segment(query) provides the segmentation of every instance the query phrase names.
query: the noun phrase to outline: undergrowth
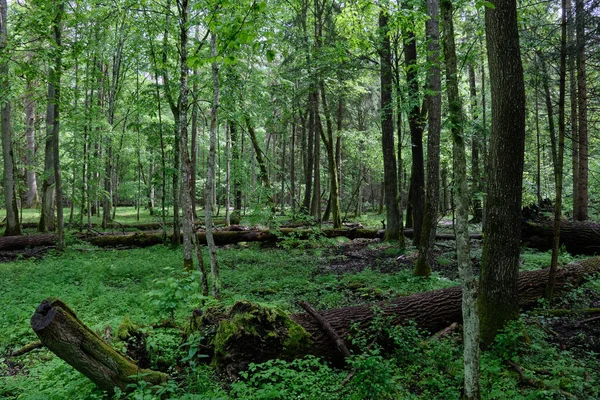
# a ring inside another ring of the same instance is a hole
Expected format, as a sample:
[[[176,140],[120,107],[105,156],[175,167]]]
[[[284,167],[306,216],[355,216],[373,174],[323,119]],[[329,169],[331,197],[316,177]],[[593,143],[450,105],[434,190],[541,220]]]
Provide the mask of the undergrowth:
[[[123,346],[115,339],[119,325],[126,319],[141,328],[145,336],[151,367],[166,371],[174,378],[157,390],[144,384],[136,385],[130,395],[117,394],[116,398],[143,399],[163,398],[198,399],[460,399],[462,384],[462,343],[459,332],[437,340],[410,324],[402,327],[392,326],[382,317],[375,320],[369,335],[356,330],[352,338],[354,351],[345,368],[336,368],[312,356],[292,361],[271,360],[261,364],[253,364],[233,382],[222,379],[208,366],[196,362],[198,354],[188,354],[194,346],[182,345],[180,330],[171,326],[182,326],[194,308],[215,304],[214,300],[199,295],[199,274],[182,271],[180,252],[161,247],[115,251],[75,245],[62,254],[51,254],[40,260],[21,260],[0,265],[0,280],[3,284],[0,301],[5,306],[0,309],[0,399],[99,399],[104,397],[89,380],[46,350],[37,350],[15,360],[6,356],[12,351],[36,339],[29,325],[29,319],[40,302],[48,296],[56,296],[72,307],[81,319],[102,336],[112,333],[113,346]],[[384,273],[371,269],[338,275],[321,268],[327,261],[324,246],[333,242],[313,241],[313,245],[298,249],[291,241],[282,248],[263,248],[253,245],[219,248],[224,305],[243,299],[275,306],[290,312],[299,312],[296,302],[303,300],[320,309],[349,306],[391,297],[456,285],[453,281],[434,274],[431,279],[413,278],[410,269]],[[557,399],[573,396],[579,399],[600,399],[600,367],[597,354],[574,354],[550,342],[544,320],[519,320],[510,326],[482,356],[482,390],[486,399]],[[600,280],[595,279],[564,298],[571,304],[585,304],[590,294],[600,292]],[[549,253],[524,252],[524,270],[548,265]],[[536,387],[523,382],[513,365],[517,365]],[[381,247],[382,251],[393,257],[403,254],[399,249]],[[563,252],[561,262],[566,263],[573,260]]]

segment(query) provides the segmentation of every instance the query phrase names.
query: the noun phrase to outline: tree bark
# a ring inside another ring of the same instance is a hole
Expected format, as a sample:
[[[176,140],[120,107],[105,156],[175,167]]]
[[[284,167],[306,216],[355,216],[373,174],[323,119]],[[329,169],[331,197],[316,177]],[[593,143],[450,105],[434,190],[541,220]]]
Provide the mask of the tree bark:
[[[101,389],[113,395],[116,387],[125,392],[133,390],[128,385],[134,384],[141,380],[156,386],[168,380],[168,374],[140,368],[130,359],[119,353],[104,341],[94,332],[79,320],[75,313],[61,301],[55,298],[47,298],[40,304],[31,318],[31,327],[39,338],[44,346],[91,380]]]
[[[438,0],[427,0],[428,19],[426,26],[428,45],[427,60],[429,65],[427,90],[428,114],[427,166],[427,186],[421,236],[419,243],[419,256],[413,272],[414,276],[429,276],[431,272],[431,266],[434,262],[433,249],[436,233],[439,202],[440,172],[440,144],[441,122],[441,90],[439,30],[439,5]]]
[[[215,176],[215,159],[217,132],[218,126],[217,122],[219,102],[219,67],[217,61],[214,61],[211,66],[213,86],[213,99],[211,112],[210,135],[210,142],[208,162],[207,179],[205,191],[205,210],[206,232],[206,241],[208,246],[211,266],[212,286],[212,294],[215,299],[221,299],[221,285],[215,240],[213,236],[212,205]],[[215,58],[217,54],[216,45],[216,33],[212,32],[210,40],[211,50],[211,55]],[[268,189],[268,175],[267,178],[267,187]],[[254,141],[257,139],[254,134]]]
[[[446,66],[446,81],[453,145],[454,195],[456,203],[456,223],[455,227],[457,259],[462,294],[463,342],[464,388],[465,398],[471,400],[477,400],[481,398],[479,371],[479,316],[477,304],[477,286],[470,257],[470,245],[468,225],[469,205],[469,193],[467,179],[467,169],[464,134],[463,128],[464,118],[459,92],[457,59],[455,45],[453,19],[453,8],[451,0],[441,0],[443,26],[444,54]],[[470,67],[470,77],[475,77]],[[474,96],[471,91],[472,101]]]
[[[423,131],[423,122],[422,111],[419,106],[419,90],[417,68],[417,50],[415,34],[411,29],[405,33],[405,62],[407,70],[406,74],[409,94],[408,98],[409,102],[412,106],[408,116],[411,139],[412,165],[411,170],[411,186],[409,192],[410,209],[412,212],[412,217],[407,216],[407,226],[412,226],[416,229],[416,233],[413,238],[413,245],[418,246],[420,241],[425,201],[424,182]],[[408,224],[409,219],[413,225]]]
[[[481,223],[483,218],[483,210],[481,198],[483,190],[481,179],[480,164],[480,137],[483,132],[478,122],[477,97],[474,63],[470,62],[468,67],[469,79],[469,87],[471,102],[471,113],[475,130],[471,139],[471,171],[472,175],[471,188],[471,195],[473,207],[473,214],[472,223]]]
[[[33,82],[29,79],[27,85],[25,104],[25,124],[26,128],[25,132],[26,140],[26,177],[27,185],[26,204],[28,208],[36,208],[38,204],[39,200],[37,189],[37,175],[35,169],[35,154],[36,150],[35,141],[35,104]]]
[[[380,109],[382,136],[383,166],[384,168],[384,183],[386,214],[387,223],[386,227],[385,240],[392,241],[398,241],[400,237],[400,214],[398,206],[398,186],[397,169],[394,140],[393,108],[392,89],[393,82],[391,52],[391,46],[389,34],[390,29],[388,25],[389,11],[382,8],[379,13],[380,47],[380,67],[381,99]]]
[[[9,72],[8,59],[4,54],[7,47],[7,2],[3,0],[0,3],[0,52],[6,60],[2,60],[0,66],[0,85],[2,88],[2,92],[0,108],[3,166],[3,187],[5,199],[6,215],[6,229],[4,235],[8,236],[21,235],[21,230],[19,223],[15,187],[14,157],[12,145],[11,127],[10,123],[11,115],[11,107],[9,97]]]
[[[585,50],[586,46],[585,35],[585,4],[584,0],[575,0],[576,10],[577,62],[578,100],[578,128],[579,150],[579,171],[578,176],[579,180],[577,204],[579,208],[577,213],[575,219],[579,221],[585,221],[588,217],[588,166],[589,162],[588,147],[588,128],[587,105],[587,88],[586,65],[586,57]]]
[[[516,2],[512,0],[496,0],[494,9],[486,7],[485,14],[488,59],[490,74],[492,101],[492,130],[490,138],[490,153],[487,165],[487,198],[485,210],[484,230],[485,234],[481,270],[479,304],[482,342],[486,345],[491,343],[499,330],[503,328],[506,322],[517,317],[519,310],[517,285],[520,250],[520,229],[525,132],[525,92],[518,31]]]

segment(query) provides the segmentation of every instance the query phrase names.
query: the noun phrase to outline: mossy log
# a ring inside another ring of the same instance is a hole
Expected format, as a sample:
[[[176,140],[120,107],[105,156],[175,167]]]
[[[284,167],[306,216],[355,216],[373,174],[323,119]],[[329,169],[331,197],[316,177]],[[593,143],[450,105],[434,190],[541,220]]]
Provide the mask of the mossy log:
[[[308,239],[321,233],[327,238],[346,237],[351,239],[360,238],[367,238],[372,239],[382,237],[382,231],[363,229],[326,229],[321,231],[317,231],[309,229],[300,229],[282,228],[278,230],[214,230],[213,234],[216,245],[223,245],[234,244],[242,242],[252,242],[275,243],[283,239],[292,237],[301,240]],[[162,233],[158,232],[138,232],[134,233],[109,235],[91,235],[79,236],[83,239],[94,245],[101,247],[146,247],[163,243]],[[206,244],[206,237],[205,232],[197,232],[197,238],[199,244]]]
[[[79,320],[76,315],[70,308],[57,298],[47,298],[40,304],[31,318],[31,326],[43,345],[58,356],[94,382],[99,388],[113,394],[116,387],[124,391],[130,390],[127,386],[140,380],[156,385],[167,381],[168,375],[163,373],[140,368],[130,359],[122,355],[105,342],[94,332]]]
[[[395,326],[413,321],[421,328],[434,333],[462,320],[461,305],[461,288],[457,286],[449,288],[426,292],[365,305],[325,310],[319,312],[331,329],[323,329],[323,324],[307,313],[290,315],[289,319],[296,324],[291,324],[280,311],[269,311],[247,302],[238,302],[231,311],[211,310],[204,314],[197,312],[191,320],[190,331],[201,331],[205,341],[202,352],[211,356],[212,362],[218,369],[233,375],[251,362],[261,362],[274,357],[286,358],[310,354],[327,359],[338,365],[343,364],[344,356],[332,338],[331,330],[353,351],[349,338],[355,326],[360,331],[369,332],[376,316],[382,316]],[[519,276],[519,303],[523,308],[532,307],[544,296],[549,269],[542,270],[521,272]],[[588,274],[600,272],[600,256],[571,264],[558,270],[556,281],[557,294],[582,283]],[[286,345],[287,340],[295,346]],[[294,327],[293,331],[285,326]]]

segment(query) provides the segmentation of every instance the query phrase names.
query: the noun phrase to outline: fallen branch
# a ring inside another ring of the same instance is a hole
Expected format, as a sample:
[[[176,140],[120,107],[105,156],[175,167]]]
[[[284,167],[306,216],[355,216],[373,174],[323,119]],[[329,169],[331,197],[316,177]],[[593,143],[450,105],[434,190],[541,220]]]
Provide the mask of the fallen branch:
[[[323,329],[334,343],[342,355],[346,358],[350,357],[351,354],[345,344],[344,340],[339,337],[339,336],[331,326],[328,321],[311,306],[306,302],[302,301],[298,303],[302,308],[316,320],[317,320]]]
[[[31,342],[15,351],[10,354],[10,357],[16,357],[24,355],[32,351],[33,350],[43,347],[42,343],[38,339],[38,341]]]

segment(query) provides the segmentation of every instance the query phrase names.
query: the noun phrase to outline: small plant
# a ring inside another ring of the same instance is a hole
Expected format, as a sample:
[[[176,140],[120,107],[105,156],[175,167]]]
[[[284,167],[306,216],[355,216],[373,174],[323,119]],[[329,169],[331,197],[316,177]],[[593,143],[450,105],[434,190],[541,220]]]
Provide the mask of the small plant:
[[[164,269],[166,278],[158,278],[153,281],[155,289],[148,293],[152,303],[156,308],[159,313],[167,312],[170,322],[175,322],[175,311],[186,303],[194,300],[197,302],[206,298],[200,294],[200,279],[198,271],[188,272],[184,272],[182,276],[177,277],[173,268],[168,267]]]

